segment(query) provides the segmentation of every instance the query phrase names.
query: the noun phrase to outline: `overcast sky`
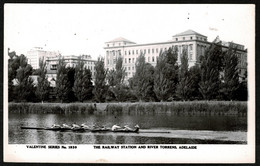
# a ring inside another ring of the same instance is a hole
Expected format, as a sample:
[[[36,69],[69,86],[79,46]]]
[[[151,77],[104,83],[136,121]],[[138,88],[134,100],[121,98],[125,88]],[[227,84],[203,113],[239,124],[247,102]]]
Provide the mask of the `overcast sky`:
[[[208,41],[212,41],[218,35],[222,41],[231,41],[245,45],[247,49],[253,48],[255,31],[254,30],[254,5],[163,5],[103,5],[94,5],[82,4],[78,5],[68,4],[64,5],[58,4],[6,4],[4,16],[4,38],[5,48],[8,47],[20,54],[24,54],[33,47],[39,46],[49,50],[58,50],[64,55],[73,55],[86,54],[90,55],[95,59],[100,55],[104,55],[104,43],[118,37],[123,37],[137,43],[144,43],[161,42],[171,40],[172,36],[178,33],[191,29],[208,37]]]

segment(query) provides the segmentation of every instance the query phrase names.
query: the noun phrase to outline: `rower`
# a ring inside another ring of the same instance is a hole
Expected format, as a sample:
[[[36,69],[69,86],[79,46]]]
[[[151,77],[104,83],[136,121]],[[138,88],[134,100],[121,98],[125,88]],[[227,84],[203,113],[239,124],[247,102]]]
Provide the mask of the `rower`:
[[[119,129],[123,129],[121,127],[116,124],[112,126],[111,130],[114,131]]]
[[[79,128],[81,127],[74,122],[72,125],[72,128]]]
[[[53,128],[61,128],[61,126],[56,124],[54,124],[50,127]]]
[[[72,128],[70,126],[65,123],[62,125],[62,128]]]
[[[88,127],[84,122],[82,125],[81,123],[81,128],[88,129],[89,129],[89,125]]]
[[[128,131],[132,131],[134,130],[127,125],[125,125],[123,129],[123,130]]]
[[[135,130],[134,131],[138,132],[140,127],[139,126],[137,123],[134,127],[135,127]]]

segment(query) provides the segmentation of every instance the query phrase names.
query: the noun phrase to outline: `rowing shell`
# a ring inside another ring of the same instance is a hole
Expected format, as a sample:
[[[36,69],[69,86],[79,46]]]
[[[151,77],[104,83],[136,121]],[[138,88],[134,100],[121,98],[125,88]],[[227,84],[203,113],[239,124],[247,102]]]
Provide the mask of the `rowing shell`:
[[[65,131],[82,132],[87,132],[87,131],[95,133],[111,132],[116,133],[171,133],[167,131],[147,131],[131,130],[117,130],[113,131],[110,129],[92,129],[76,128],[74,129],[70,128],[50,128],[52,127],[48,128],[36,127],[31,127],[21,126],[21,129],[29,129],[42,130],[59,131]]]

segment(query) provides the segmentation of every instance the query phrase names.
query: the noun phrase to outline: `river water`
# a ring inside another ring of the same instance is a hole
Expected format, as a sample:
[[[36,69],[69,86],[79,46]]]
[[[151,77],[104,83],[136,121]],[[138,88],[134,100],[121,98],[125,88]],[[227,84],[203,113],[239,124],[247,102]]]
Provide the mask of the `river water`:
[[[8,140],[10,144],[235,144],[246,143],[247,119],[246,117],[229,116],[181,116],[164,114],[148,115],[109,115],[99,114],[95,115],[83,114],[27,114],[11,113],[9,116],[8,128],[9,128]],[[80,124],[85,123],[90,126],[94,124],[110,127],[114,124],[118,124],[122,126],[127,125],[131,127],[137,124],[140,126],[140,133],[90,133],[92,132],[77,133],[70,131],[65,132],[40,130],[31,130],[21,129],[20,126],[41,127],[48,127],[54,124],[62,124],[65,123],[70,124],[75,123]],[[161,133],[166,131],[170,133]]]

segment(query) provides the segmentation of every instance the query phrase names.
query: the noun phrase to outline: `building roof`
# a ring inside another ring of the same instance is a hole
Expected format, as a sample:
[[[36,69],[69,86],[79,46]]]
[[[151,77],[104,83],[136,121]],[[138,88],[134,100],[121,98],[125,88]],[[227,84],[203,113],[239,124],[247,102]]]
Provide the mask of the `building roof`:
[[[181,33],[179,33],[173,36],[180,36],[193,35],[198,35],[206,37],[206,36],[203,35],[192,30],[189,30],[185,31]]]
[[[131,41],[122,37],[117,37],[119,38],[116,38],[108,42],[105,43],[118,42],[124,42],[135,43]]]

